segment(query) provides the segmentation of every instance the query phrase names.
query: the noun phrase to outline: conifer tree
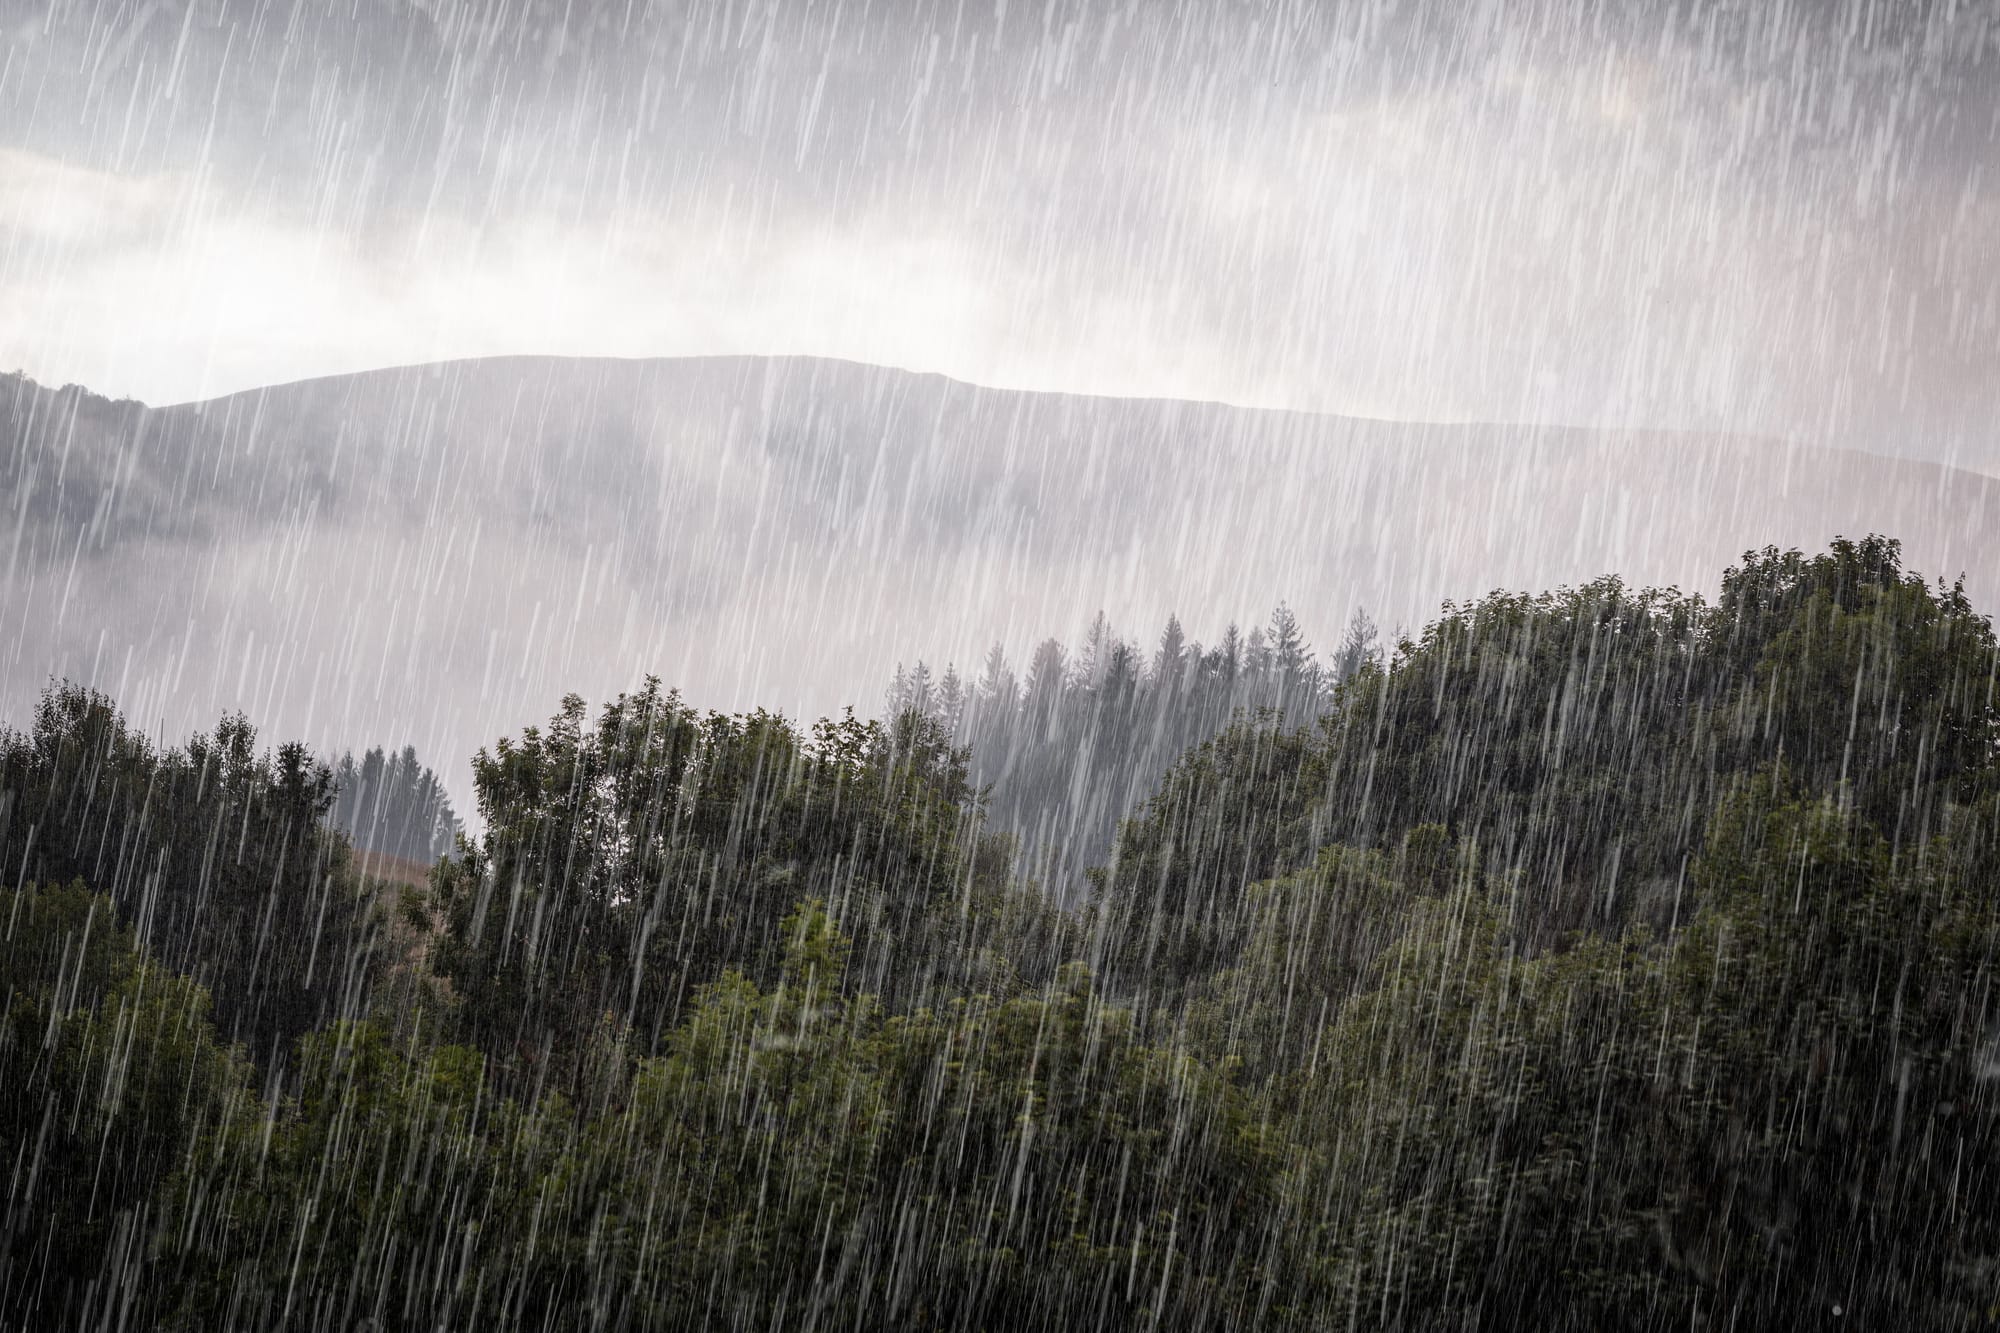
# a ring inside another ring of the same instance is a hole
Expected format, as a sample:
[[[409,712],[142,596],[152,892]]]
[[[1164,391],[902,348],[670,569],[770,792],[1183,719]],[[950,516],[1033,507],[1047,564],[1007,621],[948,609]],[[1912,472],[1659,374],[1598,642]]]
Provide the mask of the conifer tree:
[[[1176,615],[1170,614],[1166,625],[1162,632],[1152,668],[1154,681],[1168,689],[1178,689],[1183,659],[1187,646],[1182,626]]]

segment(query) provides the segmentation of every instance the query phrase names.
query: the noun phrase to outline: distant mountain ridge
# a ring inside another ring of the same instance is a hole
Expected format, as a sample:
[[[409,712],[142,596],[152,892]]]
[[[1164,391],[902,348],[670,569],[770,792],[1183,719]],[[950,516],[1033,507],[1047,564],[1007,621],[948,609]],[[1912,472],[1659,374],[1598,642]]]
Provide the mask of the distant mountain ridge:
[[[872,710],[896,660],[972,663],[996,637],[1020,660],[1043,634],[1074,635],[1101,608],[1126,633],[1148,635],[1172,611],[1202,633],[1289,600],[1311,637],[1328,646],[1360,604],[1387,626],[1420,624],[1442,600],[1619,574],[1629,582],[1703,587],[1743,549],[1881,531],[1903,538],[1908,567],[1966,579],[1976,605],[2000,602],[2000,480],[1942,465],[1721,435],[1376,421],[1168,400],[1124,400],[982,388],[931,375],[801,357],[626,360],[507,357],[361,372],[159,408],[0,380],[0,482],[11,491],[0,612],[16,633],[0,660],[0,716],[18,719],[51,672],[93,682],[174,735],[230,707],[330,747],[398,737],[447,762],[456,787],[470,750],[547,713],[565,691],[601,697],[653,671],[703,705]]]

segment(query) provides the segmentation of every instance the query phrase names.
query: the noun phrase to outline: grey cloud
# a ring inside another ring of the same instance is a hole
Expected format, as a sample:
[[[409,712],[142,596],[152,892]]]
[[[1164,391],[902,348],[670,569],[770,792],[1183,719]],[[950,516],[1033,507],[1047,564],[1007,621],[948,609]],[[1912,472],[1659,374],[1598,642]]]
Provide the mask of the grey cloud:
[[[2000,264],[1991,247],[2000,129],[2000,8],[1990,3],[1720,2],[1242,4],[970,3],[329,3],[324,0],[11,4],[0,102],[13,146],[118,175],[182,172],[200,183],[179,225],[242,214],[326,240],[386,272],[442,228],[464,227],[470,244],[527,219],[582,256],[662,234],[779,251],[833,234],[888,253],[905,237],[943,237],[1008,301],[999,340],[1115,344],[1136,321],[1211,370],[1203,391],[1314,408],[1742,428],[2000,469]],[[1239,176],[1255,182],[1238,207],[1222,207]]]

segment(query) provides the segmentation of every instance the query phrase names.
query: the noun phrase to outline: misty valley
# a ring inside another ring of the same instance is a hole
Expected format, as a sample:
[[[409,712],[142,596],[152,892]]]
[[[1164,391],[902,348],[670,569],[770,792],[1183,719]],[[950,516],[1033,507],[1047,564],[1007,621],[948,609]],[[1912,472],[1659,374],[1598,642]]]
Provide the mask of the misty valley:
[[[1323,1333],[1732,1333],[2000,1329],[2000,125],[1999,0],[0,0],[0,1333]]]
[[[1388,642],[1362,613],[1321,653],[1289,606],[1203,646],[1172,617],[1155,642],[1126,640],[1100,614],[1080,642],[1045,639],[1018,670],[997,645],[977,670],[900,665],[869,715],[712,710],[653,676],[594,705],[568,692],[475,752],[466,815],[414,747],[333,755],[267,739],[240,711],[182,741],[162,740],[97,688],[55,679],[0,737],[1,1135],[10,1174],[0,1301],[20,1326],[213,1328],[1270,1327],[1949,1327],[1987,1322],[2000,1284],[2000,653],[1964,582],[1925,579],[1887,536],[1742,555],[1707,596],[1601,579],[1456,603]],[[338,507],[338,479],[305,454],[188,468],[189,436],[145,439],[144,409],[23,386],[15,578],[88,581],[173,519],[195,551]]]

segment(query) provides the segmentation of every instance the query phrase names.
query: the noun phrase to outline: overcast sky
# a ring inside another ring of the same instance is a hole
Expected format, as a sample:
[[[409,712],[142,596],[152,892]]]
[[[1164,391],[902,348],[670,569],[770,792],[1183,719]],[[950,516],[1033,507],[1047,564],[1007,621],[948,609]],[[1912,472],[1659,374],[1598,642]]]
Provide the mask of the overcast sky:
[[[0,0],[0,366],[160,403],[381,364],[506,352],[636,355],[797,351],[881,362],[1005,386],[1193,397],[1421,419],[1531,419],[1736,428],[2000,468],[2000,2],[1358,3],[706,0],[677,4],[337,0]]]

